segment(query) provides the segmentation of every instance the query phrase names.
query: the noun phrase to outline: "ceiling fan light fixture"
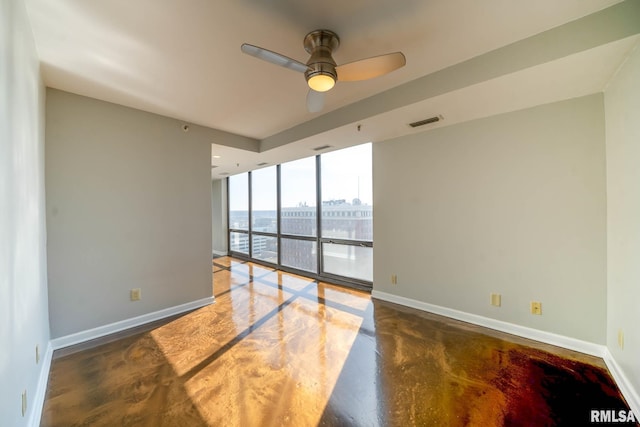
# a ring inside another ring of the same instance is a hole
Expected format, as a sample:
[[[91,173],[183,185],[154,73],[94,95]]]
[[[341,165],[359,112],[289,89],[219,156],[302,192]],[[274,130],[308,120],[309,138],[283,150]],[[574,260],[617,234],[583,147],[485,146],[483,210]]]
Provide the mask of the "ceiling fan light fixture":
[[[325,92],[333,88],[335,84],[335,79],[331,74],[327,73],[319,73],[313,75],[309,77],[307,81],[309,88],[317,92]]]
[[[307,84],[310,89],[307,93],[307,110],[311,113],[316,113],[322,110],[324,103],[324,93],[332,89],[338,80],[343,81],[361,81],[381,76],[402,67],[406,64],[406,59],[400,51],[362,59],[339,65],[337,65],[331,54],[340,46],[340,40],[337,34],[329,30],[321,29],[310,32],[306,35],[303,41],[304,48],[310,56],[306,64],[278,53],[256,46],[245,43],[241,45],[241,51],[246,54],[282,67],[288,68],[304,74]]]

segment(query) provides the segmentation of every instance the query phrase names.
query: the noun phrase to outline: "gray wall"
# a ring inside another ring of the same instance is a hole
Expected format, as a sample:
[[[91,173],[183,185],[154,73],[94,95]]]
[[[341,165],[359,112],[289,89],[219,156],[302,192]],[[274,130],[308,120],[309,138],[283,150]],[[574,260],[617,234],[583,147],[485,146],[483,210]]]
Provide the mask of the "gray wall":
[[[607,218],[608,240],[607,248],[608,272],[608,312],[607,345],[609,350],[638,394],[640,391],[640,302],[640,78],[640,47],[637,46],[634,52],[614,78],[605,92],[607,175],[607,195],[608,201]],[[624,349],[618,345],[618,330],[624,333]],[[640,401],[637,395],[636,402]]]
[[[33,425],[37,425],[38,415],[35,403],[40,375],[46,378],[43,361],[49,340],[47,293],[44,163],[44,88],[40,76],[37,54],[23,1],[0,0],[0,424],[13,427],[28,425],[29,418],[35,418]],[[21,411],[21,393],[27,391],[27,414],[23,417]],[[40,362],[36,362],[35,345],[40,349]]]
[[[180,121],[56,90],[47,89],[46,163],[49,282],[51,336],[55,338],[204,298],[212,296],[210,141],[205,133],[183,133]],[[142,288],[142,300],[135,302],[128,300],[131,288]]]
[[[212,237],[213,255],[226,255],[228,252],[228,246],[227,229],[228,225],[227,218],[227,198],[226,179],[212,180]]]
[[[432,304],[600,344],[605,344],[606,324],[606,224],[604,118],[602,93],[461,124],[374,144],[374,289]],[[530,315],[529,304],[532,299],[543,303],[543,316]],[[502,308],[494,307],[489,304],[491,292],[502,294]],[[390,285],[391,274],[398,274],[398,285]]]

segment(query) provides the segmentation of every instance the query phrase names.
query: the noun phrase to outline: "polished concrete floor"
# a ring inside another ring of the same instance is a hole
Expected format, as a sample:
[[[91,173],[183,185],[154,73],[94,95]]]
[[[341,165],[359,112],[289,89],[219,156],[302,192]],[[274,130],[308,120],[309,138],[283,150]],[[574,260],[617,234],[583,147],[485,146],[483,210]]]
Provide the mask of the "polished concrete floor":
[[[41,426],[335,426],[434,426],[587,425],[591,409],[627,409],[626,405],[601,359],[561,349],[411,309],[371,299],[370,295],[226,257],[213,259],[215,304],[178,317],[96,343],[60,350],[54,354]]]

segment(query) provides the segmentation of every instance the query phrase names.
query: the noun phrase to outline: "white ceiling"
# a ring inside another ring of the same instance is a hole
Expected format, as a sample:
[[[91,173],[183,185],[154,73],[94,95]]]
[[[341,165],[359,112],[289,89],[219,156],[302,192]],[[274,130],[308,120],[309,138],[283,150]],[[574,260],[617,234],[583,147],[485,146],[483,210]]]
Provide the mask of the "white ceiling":
[[[47,86],[175,118],[191,123],[261,140],[387,90],[614,5],[620,0],[406,0],[393,2],[386,0],[315,1],[301,0],[95,0],[26,0]],[[388,138],[410,131],[392,124],[397,116],[421,118],[430,112],[446,115],[443,125],[601,90],[637,39],[614,43],[474,85],[362,121],[364,131],[353,137],[352,127],[341,126],[258,154],[214,143],[213,153],[222,157],[212,160],[220,173],[247,170],[259,162],[279,162],[314,153],[308,149],[331,139],[333,145],[350,145],[360,140]],[[239,46],[246,41],[305,62],[308,58],[301,43],[306,32],[323,27],[337,32],[342,42],[334,57],[338,64],[389,52],[402,51],[408,60],[405,68],[371,81],[340,83],[328,94],[324,111],[312,115],[305,110],[306,86],[304,76],[242,54]],[[341,143],[336,137],[345,136],[347,127],[352,136]],[[468,103],[470,99],[483,99],[482,103]],[[478,96],[490,92],[497,96]],[[554,84],[535,84],[550,81]]]

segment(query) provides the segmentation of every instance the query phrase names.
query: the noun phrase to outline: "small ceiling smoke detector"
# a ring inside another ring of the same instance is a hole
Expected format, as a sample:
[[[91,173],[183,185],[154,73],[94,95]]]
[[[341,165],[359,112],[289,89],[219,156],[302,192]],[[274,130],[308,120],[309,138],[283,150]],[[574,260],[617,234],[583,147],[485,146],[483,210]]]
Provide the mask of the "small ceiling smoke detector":
[[[408,124],[413,128],[414,128],[437,122],[444,119],[443,118],[440,114],[439,116],[436,116],[422,120],[410,123]]]

